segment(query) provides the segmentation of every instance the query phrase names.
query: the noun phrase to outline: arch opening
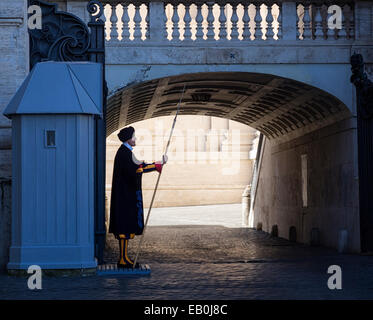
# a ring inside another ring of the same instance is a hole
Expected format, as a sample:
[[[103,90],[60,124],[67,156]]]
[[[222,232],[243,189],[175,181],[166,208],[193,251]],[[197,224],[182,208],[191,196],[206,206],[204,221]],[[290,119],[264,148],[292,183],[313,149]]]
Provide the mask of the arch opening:
[[[351,116],[350,111],[346,105],[334,96],[323,90],[298,81],[269,74],[238,72],[209,72],[205,73],[193,73],[156,79],[128,86],[117,90],[109,96],[107,110],[107,136],[119,129],[132,123],[152,118],[171,115],[175,114],[182,90],[185,84],[186,89],[180,107],[180,115],[203,115],[224,118],[240,122],[262,132],[269,139],[277,139],[288,140],[328,125]]]
[[[353,225],[358,223],[358,209],[355,205],[357,194],[349,191],[357,183],[354,179],[355,166],[354,149],[355,129],[350,108],[333,95],[319,88],[298,81],[269,74],[238,72],[208,72],[206,73],[193,73],[166,77],[133,84],[115,91],[108,97],[107,120],[107,136],[128,125],[149,119],[175,115],[184,85],[186,89],[180,106],[180,115],[193,115],[213,117],[233,120],[257,130],[267,137],[267,141],[263,148],[263,173],[259,167],[257,192],[260,196],[254,207],[252,226],[270,233],[272,225],[277,225],[277,236],[305,243],[312,243],[314,238],[311,231],[318,227],[324,245],[336,248],[338,229],[348,228],[351,235],[350,251],[359,251],[359,231],[351,227],[345,225],[345,221],[354,221]],[[247,184],[251,183],[251,175],[247,175]],[[339,219],[339,215],[345,215],[347,219]],[[343,181],[343,188],[339,186],[339,181]]]

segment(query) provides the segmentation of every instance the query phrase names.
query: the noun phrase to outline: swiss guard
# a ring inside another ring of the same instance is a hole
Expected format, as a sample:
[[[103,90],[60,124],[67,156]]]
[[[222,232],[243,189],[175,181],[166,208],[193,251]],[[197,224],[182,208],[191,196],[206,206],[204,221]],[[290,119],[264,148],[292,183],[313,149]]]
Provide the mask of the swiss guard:
[[[136,159],[132,152],[133,147],[136,145],[135,129],[131,126],[123,129],[119,132],[118,137],[123,143],[117,152],[114,161],[111,197],[110,220],[109,232],[114,234],[119,241],[120,255],[118,263],[118,268],[133,268],[134,262],[129,259],[127,250],[128,246],[128,240],[133,239],[135,235],[140,235],[143,233],[144,223],[142,188],[141,182],[143,173],[155,171],[161,172],[163,166],[167,161],[167,156],[163,156],[163,160],[149,164]],[[139,267],[137,262],[135,267]]]

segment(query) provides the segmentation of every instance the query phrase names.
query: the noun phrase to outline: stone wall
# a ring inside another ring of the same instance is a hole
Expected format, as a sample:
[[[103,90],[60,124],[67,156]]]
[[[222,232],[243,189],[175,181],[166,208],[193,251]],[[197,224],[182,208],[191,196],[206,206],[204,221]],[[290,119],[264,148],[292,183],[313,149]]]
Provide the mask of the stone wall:
[[[1,194],[0,213],[0,269],[3,269],[8,261],[8,250],[10,238],[10,220],[11,208],[10,201],[11,193],[10,189],[11,169],[11,121],[2,115],[2,112],[26,76],[29,68],[28,55],[27,11],[26,8],[27,4],[27,0],[1,0],[0,3],[0,99],[0,190]]]
[[[162,175],[155,202],[153,207],[185,206],[233,203],[241,203],[243,190],[251,180],[253,159],[256,153],[256,130],[238,122],[226,119],[207,116],[179,115],[168,154],[169,160]],[[132,124],[136,131],[137,141],[134,153],[138,159],[146,160],[148,162],[160,160],[165,148],[174,116],[169,116],[150,119]],[[120,144],[117,134],[114,133],[107,138],[106,189],[108,199],[110,199],[114,157]],[[154,173],[143,175],[142,185],[144,200],[144,206],[148,208],[158,176]]]
[[[343,229],[348,230],[348,239],[347,250],[351,252],[359,252],[360,246],[358,199],[357,144],[356,118],[351,118],[334,124],[286,143],[277,144],[276,141],[266,142],[254,209],[254,227],[261,223],[264,231],[271,232],[273,226],[278,225],[278,236],[289,239],[289,232],[291,225],[296,228],[298,242],[310,244],[311,239],[311,230],[316,227],[319,231],[321,244],[333,248],[337,248],[339,231]],[[303,176],[305,180],[302,187],[302,155],[306,155],[307,160],[303,168]]]
[[[0,180],[0,272],[6,270],[6,265],[9,259],[9,248],[11,239],[11,180]]]
[[[2,112],[19,86],[25,78],[28,72],[28,40],[26,14],[26,0],[2,0],[0,3],[0,96],[0,178],[11,177],[11,121],[2,115]]]

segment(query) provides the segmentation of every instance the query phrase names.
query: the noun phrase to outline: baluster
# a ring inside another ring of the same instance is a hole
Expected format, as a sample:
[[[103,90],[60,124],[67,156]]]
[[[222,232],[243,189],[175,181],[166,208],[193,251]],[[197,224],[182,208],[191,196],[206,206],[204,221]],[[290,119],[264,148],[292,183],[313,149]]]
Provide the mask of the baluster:
[[[262,40],[262,31],[261,27],[262,17],[260,11],[260,7],[261,5],[259,3],[255,5],[256,12],[254,22],[255,20],[255,40]]]
[[[239,35],[238,30],[237,24],[238,20],[237,9],[237,5],[233,4],[231,4],[232,8],[232,12],[231,21],[232,25],[231,30],[231,36],[230,34],[231,40],[237,40]]]
[[[351,9],[349,5],[347,4],[343,6],[343,14],[345,18],[345,22],[346,38],[349,39],[353,38],[352,31],[352,19],[353,17],[351,13]]]
[[[354,21],[355,16],[353,10],[354,7],[352,5],[352,7],[348,5],[349,11],[349,16],[350,30],[349,28],[350,32],[350,36],[351,38],[355,38],[355,19]]]
[[[324,3],[320,8],[320,12],[322,20],[322,30],[323,38],[326,40],[328,37],[328,18],[327,7]]]
[[[334,39],[337,40],[340,38],[340,31],[342,31],[337,28],[333,29],[335,30],[332,30],[334,34]]]
[[[204,35],[203,31],[203,27],[202,22],[203,24],[202,8],[202,4],[196,4],[197,6],[197,10],[196,21],[197,25],[196,32],[196,40],[202,40]]]
[[[267,24],[266,35],[266,40],[273,39],[274,35],[273,26],[273,20],[274,22],[272,11],[272,7],[271,3],[267,3],[269,4],[266,4],[267,8],[267,13],[266,20]]]
[[[315,39],[320,40],[318,39],[324,38],[323,29],[321,12],[322,8],[321,6],[315,6],[316,15],[315,16],[315,34],[314,32]]]
[[[315,24],[316,6],[316,5],[311,3],[309,7],[310,8],[309,13],[310,17],[310,21],[311,39],[314,40],[315,38],[315,30],[316,32]]]
[[[173,5],[173,12],[172,21],[173,25],[172,32],[172,40],[175,41],[179,40],[180,35],[178,23],[179,21],[178,9],[178,5]]]
[[[142,34],[141,27],[141,23],[142,19],[140,13],[140,6],[139,4],[135,4],[135,8],[134,23],[134,32],[133,37],[134,35],[134,40],[141,40]]]
[[[103,14],[101,18],[104,22],[105,23],[104,27],[105,39],[107,42],[109,35],[110,37],[110,28],[108,28],[108,26],[107,22],[109,21],[110,17],[108,19],[107,13],[106,9],[105,11],[106,4],[103,4],[104,10]]]
[[[280,5],[278,5],[278,13],[277,20],[278,24],[277,33],[277,39],[281,39],[282,37],[282,6]]]
[[[149,21],[150,17],[149,19],[149,5],[147,5],[146,8],[147,9],[145,15],[146,13],[145,20],[145,39],[149,39],[150,38]]]
[[[296,27],[297,33],[297,40],[299,40],[303,39],[304,26],[303,21],[303,16],[301,15],[302,11],[302,9],[301,9],[303,6],[299,4],[300,5],[297,5],[296,15],[297,21],[297,29]]]
[[[326,29],[327,39],[329,40],[333,40],[334,36],[334,29],[333,31],[330,27],[329,29],[328,23],[329,19],[330,18],[332,14],[329,14],[328,11],[328,7],[329,6],[325,5],[326,15]]]
[[[342,27],[339,31],[339,38],[345,39],[347,38],[346,27],[346,19],[345,15],[343,11],[343,7],[341,7],[342,15],[341,27]]]
[[[184,32],[184,40],[190,40],[192,35],[191,30],[191,21],[192,21],[190,13],[190,5],[188,2],[185,6],[185,12],[184,21],[185,25]]]
[[[207,32],[206,37],[207,35],[207,40],[214,40],[215,34],[214,29],[214,25],[213,6],[214,2],[208,2],[207,4],[208,8],[207,23],[208,23],[207,28]]]
[[[245,5],[243,4],[244,13],[242,18],[243,24],[243,31],[242,36],[244,41],[245,40],[250,39],[250,27],[249,23],[250,19],[248,12],[249,8],[249,5]]]
[[[105,9],[106,5],[105,3],[104,3],[103,2],[102,7],[103,11],[101,16],[100,18],[105,24],[107,20]]]
[[[122,41],[124,40],[128,40],[130,37],[130,28],[129,23],[130,19],[128,13],[128,5],[122,4],[123,9],[123,13],[122,18],[121,20],[123,24],[122,27]]]
[[[309,12],[310,6],[306,6],[305,4],[304,9],[303,24],[304,22],[303,38],[304,40],[309,39],[311,39],[312,32],[311,27],[311,22]]]
[[[225,4],[219,4],[220,9],[219,22],[219,40],[226,40],[227,36],[226,25],[226,21],[227,21],[225,13]]]
[[[111,41],[115,41],[118,40],[118,31],[117,22],[118,20],[116,12],[116,8],[117,4],[112,4],[111,7],[112,11],[110,19],[111,25],[111,30],[110,35]]]
[[[335,28],[336,29],[333,29],[328,26],[328,39],[333,40],[337,40],[338,38],[339,33],[339,29]],[[329,13],[328,16],[328,22],[330,18],[333,14],[333,13]],[[327,8],[329,8],[328,6]]]
[[[169,41],[171,40],[167,37],[169,36],[167,22],[168,22],[168,18],[166,12],[167,5],[165,1],[164,5],[163,16],[163,38],[169,40]]]

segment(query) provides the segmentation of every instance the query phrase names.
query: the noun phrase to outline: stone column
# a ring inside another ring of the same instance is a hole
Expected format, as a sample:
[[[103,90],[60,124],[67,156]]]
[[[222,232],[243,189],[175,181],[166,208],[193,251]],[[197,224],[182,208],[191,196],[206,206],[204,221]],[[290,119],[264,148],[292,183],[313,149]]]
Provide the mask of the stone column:
[[[357,1],[355,4],[355,34],[356,40],[372,40],[373,36],[373,1]]]
[[[149,26],[148,24],[150,40],[153,41],[161,41],[163,40],[164,30],[165,29],[164,18],[165,13],[164,10],[164,3],[162,2],[150,2],[149,5]]]
[[[282,36],[283,40],[296,40],[297,32],[297,17],[296,2],[283,2],[282,4],[282,8],[279,9],[283,11],[281,12],[282,20],[280,23],[280,28],[282,28]]]

